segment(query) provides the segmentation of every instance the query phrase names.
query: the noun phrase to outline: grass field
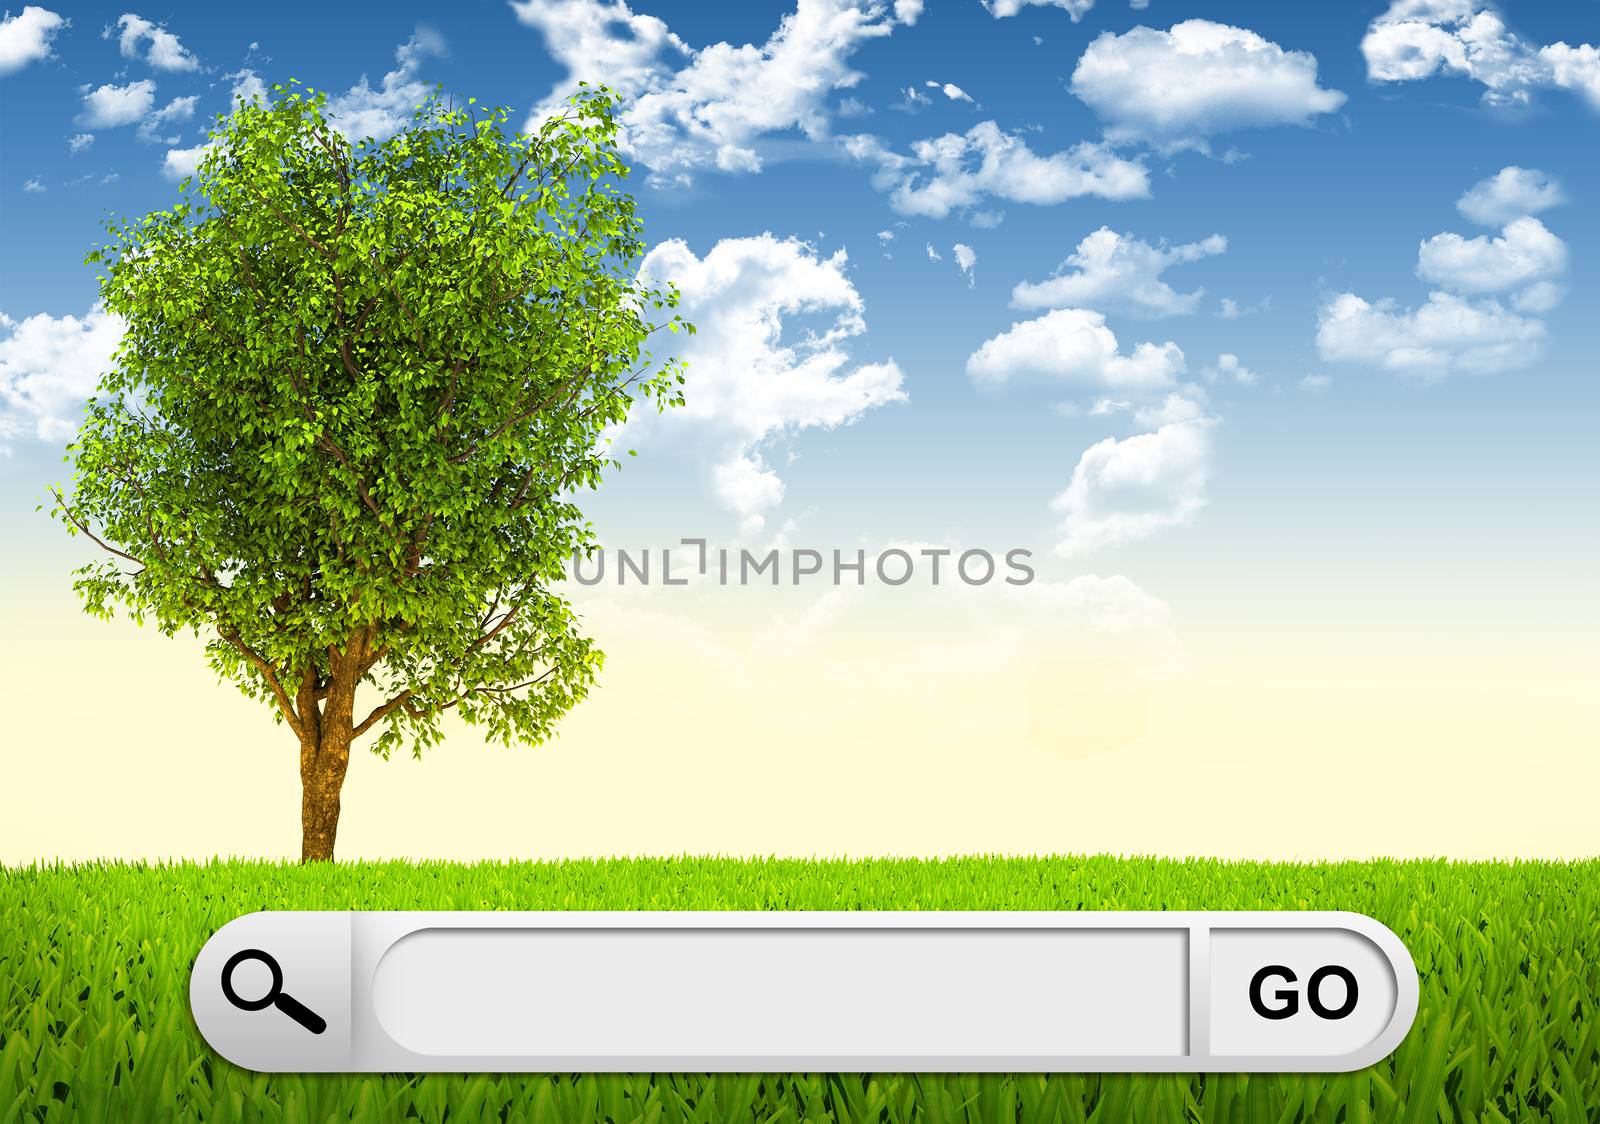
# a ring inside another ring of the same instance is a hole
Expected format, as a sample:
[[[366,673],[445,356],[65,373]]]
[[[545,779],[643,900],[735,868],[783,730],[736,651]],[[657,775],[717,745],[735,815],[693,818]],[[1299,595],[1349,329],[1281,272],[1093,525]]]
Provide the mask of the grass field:
[[[560,1121],[969,1121],[1398,1121],[1555,1121],[1590,1124],[1600,1113],[1600,862],[1487,864],[1425,862],[1300,865],[1066,857],[1045,859],[831,862],[688,859],[497,865],[361,864],[316,868],[257,863],[158,866],[110,865],[9,869],[0,874],[0,1121]],[[193,1027],[187,1004],[188,973],[195,953],[213,930],[241,912],[272,909],[1347,909],[1371,914],[1405,939],[1421,973],[1421,1004],[1411,1035],[1390,1059],[1362,1073],[1329,1076],[1041,1075],[573,1075],[269,1076],[243,1071],[210,1054]]]

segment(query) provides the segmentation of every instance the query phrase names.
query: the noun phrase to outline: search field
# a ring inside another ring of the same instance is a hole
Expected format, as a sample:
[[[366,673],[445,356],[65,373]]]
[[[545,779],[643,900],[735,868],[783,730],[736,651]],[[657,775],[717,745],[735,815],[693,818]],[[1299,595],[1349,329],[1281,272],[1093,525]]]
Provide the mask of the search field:
[[[902,1068],[929,1058],[1182,1056],[1187,1038],[1187,933],[1180,929],[761,929],[428,929],[405,936],[383,956],[372,993],[378,1022],[397,1044],[423,1055],[676,1058],[693,1068],[699,1059],[741,1059],[761,1068],[785,1058],[875,1059],[874,1068]]]
[[[251,913],[219,929],[196,957],[190,1003],[202,1034],[222,1056],[260,1071],[1324,1071],[1345,1071],[1371,1064],[1397,1047],[1414,1018],[1419,987],[1413,962],[1397,937],[1372,919],[1350,913],[514,912]]]

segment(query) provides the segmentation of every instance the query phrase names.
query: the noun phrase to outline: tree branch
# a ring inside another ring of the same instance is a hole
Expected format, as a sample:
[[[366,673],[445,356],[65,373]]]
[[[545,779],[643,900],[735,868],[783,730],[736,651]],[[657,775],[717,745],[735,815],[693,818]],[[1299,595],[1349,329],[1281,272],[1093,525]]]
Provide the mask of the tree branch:
[[[304,729],[288,695],[270,663],[256,651],[240,639],[236,631],[219,623],[217,627],[219,636],[239,651],[261,674],[268,684],[293,732],[300,737],[304,737]]]
[[[329,260],[336,260],[336,256],[332,252],[297,223],[286,215],[262,192],[258,189],[253,189],[256,196],[272,210],[276,217],[301,238]]]
[[[76,518],[67,506],[63,497],[57,488],[50,489],[57,499],[60,509],[69,521],[82,533],[105,551],[123,558],[144,568],[147,564],[141,559],[110,545],[96,535],[83,523]]]
[[[378,722],[382,720],[395,710],[405,705],[414,693],[411,689],[407,688],[386,702],[377,707],[360,723],[354,727],[352,739],[360,737]]]

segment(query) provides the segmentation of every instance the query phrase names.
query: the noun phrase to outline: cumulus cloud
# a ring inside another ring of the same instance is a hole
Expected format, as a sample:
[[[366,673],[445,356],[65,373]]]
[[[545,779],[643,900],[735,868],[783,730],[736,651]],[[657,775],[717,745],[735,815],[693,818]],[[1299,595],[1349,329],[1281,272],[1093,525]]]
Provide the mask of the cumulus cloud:
[[[194,94],[182,97],[175,98],[165,106],[148,114],[139,124],[137,134],[141,140],[152,143],[162,140],[158,132],[163,126],[190,119],[193,115],[198,99]],[[168,144],[176,144],[180,137],[175,135],[165,139]]]
[[[949,100],[971,102],[973,98],[958,86],[948,83],[941,83],[929,79],[925,84],[927,87],[941,90]]]
[[[192,52],[182,46],[178,38],[163,27],[132,13],[124,13],[114,25],[106,28],[101,37],[108,39],[114,35],[118,35],[120,52],[124,58],[143,60],[154,69],[177,71],[191,71],[199,68],[199,60]]]
[[[75,156],[92,145],[95,139],[94,134],[84,133],[72,135],[68,141],[70,154]]]
[[[569,71],[547,96],[544,111],[561,104],[578,89],[580,81],[601,79],[621,97],[630,100],[663,82],[666,74],[692,56],[694,51],[657,17],[635,13],[621,0],[513,0],[512,6],[518,20],[542,33],[548,53]]]
[[[1116,335],[1106,326],[1104,314],[1086,308],[1057,309],[1034,319],[1014,324],[1010,329],[984,342],[967,360],[967,374],[980,384],[996,385],[1020,379],[1040,378],[1087,387],[1148,390],[1168,387],[1184,368],[1184,354],[1175,343],[1139,343],[1130,354],[1122,355]]]
[[[1067,488],[1055,498],[1051,507],[1063,515],[1056,554],[1072,558],[1092,551],[1144,539],[1161,531],[1190,524],[1207,503],[1207,487],[1211,470],[1213,418],[1202,416],[1165,423],[1153,431],[1124,438],[1107,438],[1086,449],[1078,461]]]
[[[124,330],[122,322],[96,305],[85,317],[36,315],[17,321],[0,313],[0,440],[30,437],[53,442],[67,441],[76,432],[83,404],[107,369]]]
[[[1508,309],[1495,298],[1473,299],[1435,290],[1420,308],[1404,309],[1391,300],[1370,302],[1350,292],[1335,296],[1321,308],[1316,341],[1324,359],[1372,363],[1390,371],[1427,379],[1441,378],[1453,373],[1488,374],[1529,366],[1537,357],[1547,332],[1543,322]]]
[[[1083,306],[1124,311],[1131,314],[1154,317],[1192,314],[1205,292],[1203,288],[1180,294],[1161,278],[1162,273],[1171,266],[1194,261],[1226,251],[1226,239],[1218,233],[1198,242],[1175,246],[1154,245],[1103,227],[1082,239],[1052,277],[1042,282],[1021,282],[1012,289],[1012,305],[1021,309]]]
[[[1015,16],[1027,6],[1052,7],[1064,10],[1072,22],[1077,23],[1094,6],[1095,0],[984,0],[984,5],[993,17],[998,19]]]
[[[813,142],[829,137],[829,94],[856,86],[862,76],[848,61],[864,42],[889,35],[894,27],[916,22],[922,4],[900,0],[890,8],[878,0],[801,0],[762,45],[720,42],[697,50],[688,46],[656,18],[633,13],[624,0],[512,0],[518,19],[543,33],[548,51],[568,72],[530,117],[530,128],[558,108],[580,80],[604,82],[617,90],[626,103],[620,116],[625,150],[661,179],[685,182],[699,171],[756,172],[764,165],[757,143],[768,134],[797,130]]]
[[[757,454],[741,453],[711,467],[714,493],[723,506],[751,521],[754,527],[759,527],[760,513],[780,503],[785,493],[783,481]]]
[[[442,55],[447,51],[442,37],[427,28],[419,28],[413,36],[395,51],[396,67],[384,75],[378,88],[371,87],[365,74],[351,90],[329,101],[326,111],[331,124],[352,144],[368,137],[381,142],[403,129],[411,120],[415,110],[426,98],[432,87],[417,76],[425,57]],[[235,93],[240,92],[240,83],[235,83]]]
[[[1459,212],[1470,220],[1484,226],[1500,226],[1522,216],[1535,214],[1566,202],[1566,196],[1560,183],[1540,170],[1523,168],[1512,165],[1477,183],[1461,196],[1456,205]]]
[[[1600,50],[1589,44],[1570,45],[1562,42],[1537,47],[1511,32],[1495,7],[1477,0],[1394,0],[1387,11],[1372,22],[1361,45],[1371,82],[1417,81],[1439,75],[1461,75],[1484,85],[1483,102],[1495,106],[1526,104],[1538,88],[1560,88],[1575,92],[1600,110]]]
[[[1253,315],[1270,307],[1270,295],[1253,304],[1247,305],[1242,305],[1233,298],[1225,297],[1221,298],[1216,316],[1221,319],[1229,320],[1238,319]]]
[[[1542,281],[1531,285],[1510,296],[1510,305],[1519,312],[1541,315],[1554,309],[1565,296],[1565,290],[1558,284],[1548,281]]]
[[[1252,386],[1260,382],[1261,376],[1244,365],[1234,353],[1222,353],[1215,364],[1202,370],[1202,376],[1210,383],[1229,383],[1244,386]]]
[[[1539,316],[1555,308],[1565,293],[1553,279],[1566,268],[1568,248],[1540,220],[1526,214],[1508,221],[1498,237],[1442,233],[1419,243],[1416,275],[1438,286],[1419,308],[1405,308],[1392,300],[1368,301],[1353,293],[1342,293],[1325,302],[1319,313],[1317,344],[1324,359],[1374,363],[1385,369],[1425,379],[1440,379],[1453,373],[1486,374],[1526,367],[1539,357],[1547,328]],[[1512,167],[1475,185],[1457,203],[1470,218],[1498,218],[1522,203],[1540,210],[1562,200],[1559,188],[1541,174]],[[1415,0],[1415,9],[1440,0]]]
[[[194,175],[200,161],[210,146],[205,144],[184,148],[169,149],[164,156],[161,172],[169,179],[178,180]]]
[[[892,359],[879,363],[855,363],[848,350],[850,340],[866,331],[863,302],[846,274],[847,257],[842,250],[825,259],[806,243],[765,234],[757,237],[722,239],[703,257],[697,257],[684,241],[674,239],[654,247],[641,265],[641,274],[659,283],[673,282],[682,294],[681,314],[698,328],[695,336],[680,339],[677,355],[687,362],[684,408],[630,422],[626,438],[665,436],[670,432],[688,434],[712,460],[712,486],[723,505],[741,517],[747,530],[760,529],[764,512],[783,499],[783,483],[762,454],[766,442],[808,428],[831,428],[852,423],[872,408],[905,400],[902,372]],[[789,340],[783,324],[788,317],[822,318],[826,327]]]
[[[124,85],[105,84],[84,94],[79,121],[90,129],[119,127],[138,122],[151,112],[154,106],[156,85],[152,80],[146,79]]]
[[[1157,402],[1140,406],[1132,406],[1132,416],[1137,425],[1145,429],[1153,430],[1169,424],[1198,421],[1207,416],[1206,393],[1201,387],[1189,383],[1167,394]],[[1112,408],[1100,412],[1116,412]],[[1111,403],[1097,403],[1108,407]]]
[[[230,110],[237,108],[237,104],[241,99],[246,102],[264,102],[268,100],[267,89],[262,79],[251,69],[245,68],[223,76],[232,81],[229,98]]]
[[[841,138],[846,152],[863,163],[875,165],[874,186],[888,194],[892,208],[901,213],[939,219],[992,198],[1048,206],[1088,195],[1117,200],[1149,196],[1148,173],[1142,164],[1119,157],[1106,145],[1086,142],[1045,157],[1033,152],[1020,135],[1003,131],[995,122],[986,120],[964,134],[951,133],[913,143],[911,156],[893,152],[877,137],[863,135]]]
[[[165,155],[162,167],[163,174],[171,179],[178,180],[194,174],[202,157],[214,142],[209,142],[186,148],[171,148]],[[236,113],[241,98],[244,102],[265,101],[267,97],[264,82],[251,70],[247,68],[225,76],[233,81],[228,101]]]
[[[1497,293],[1545,281],[1560,273],[1566,265],[1566,245],[1536,218],[1527,215],[1507,223],[1499,237],[1480,236],[1468,239],[1453,233],[1441,233],[1421,243],[1416,270],[1418,277],[1450,290],[1465,293]]]
[[[1287,50],[1249,30],[1193,18],[1164,31],[1141,26],[1120,35],[1105,32],[1089,44],[1074,70],[1070,89],[1104,121],[1107,138],[1115,142],[1144,142],[1166,149],[1203,146],[1210,135],[1243,128],[1311,124],[1316,116],[1337,110],[1346,100],[1344,93],[1318,86],[1316,58],[1307,52]]]
[[[957,242],[953,247],[953,253],[957,264],[962,273],[968,277],[968,286],[972,288],[975,284],[975,266],[977,259],[977,254],[971,247]]]
[[[38,6],[27,5],[15,17],[8,12],[0,22],[0,77],[18,71],[30,63],[51,57],[51,40],[64,27],[69,26],[69,21],[57,13]]]

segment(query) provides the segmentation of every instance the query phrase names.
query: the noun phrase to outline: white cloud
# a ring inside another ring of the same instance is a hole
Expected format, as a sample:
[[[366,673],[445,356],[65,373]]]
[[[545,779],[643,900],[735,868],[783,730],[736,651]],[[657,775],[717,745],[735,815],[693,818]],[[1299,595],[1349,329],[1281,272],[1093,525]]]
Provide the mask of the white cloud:
[[[162,127],[173,122],[184,121],[192,118],[198,98],[195,94],[182,97],[175,98],[165,106],[147,115],[139,124],[138,133],[139,139],[153,143],[162,140],[157,131]],[[177,143],[179,136],[166,137],[166,143],[173,144]]]
[[[1141,164],[1121,158],[1103,144],[1085,142],[1049,156],[1035,154],[1020,135],[1002,131],[995,122],[986,120],[964,134],[952,133],[914,143],[909,157],[891,151],[876,137],[861,135],[841,139],[846,151],[856,159],[878,166],[872,181],[878,189],[889,193],[891,206],[899,212],[938,219],[991,198],[1046,206],[1089,195],[1116,200],[1149,196],[1148,173]]]
[[[1029,377],[1039,377],[1091,387],[1114,389],[1157,389],[1167,387],[1184,368],[1184,355],[1176,343],[1139,343],[1128,356],[1120,353],[1117,336],[1106,326],[1103,314],[1085,308],[1056,309],[1032,320],[1017,323],[1003,333],[984,342],[968,359],[965,370],[978,383],[994,385]]]
[[[1231,383],[1243,386],[1252,386],[1260,382],[1261,376],[1247,367],[1232,353],[1222,353],[1215,364],[1204,369],[1201,374],[1210,383]]]
[[[13,16],[8,13],[0,21],[0,77],[18,71],[30,63],[51,57],[51,42],[60,29],[69,25],[69,21],[57,13],[41,7],[28,5],[17,15]]]
[[[1511,305],[1518,311],[1537,315],[1547,313],[1555,308],[1565,296],[1565,290],[1560,286],[1550,281],[1541,281],[1527,287],[1509,298]]]
[[[1068,486],[1051,505],[1064,516],[1055,553],[1068,557],[1147,538],[1166,529],[1190,524],[1207,503],[1207,486],[1211,469],[1213,419],[1204,416],[1166,423],[1153,431],[1119,439],[1107,437],[1082,453]]]
[[[106,27],[102,37],[108,39],[119,32],[119,48],[123,57],[131,59],[143,59],[153,68],[162,70],[187,71],[199,69],[199,60],[194,54],[182,46],[177,37],[165,29],[135,14],[125,12],[113,27]],[[141,47],[147,40],[148,48],[141,55]]]
[[[36,315],[16,321],[0,313],[0,393],[0,440],[28,436],[51,442],[67,441],[77,429],[83,401],[91,394],[108,366],[123,333],[123,323],[96,305],[85,317]]]
[[[169,149],[164,156],[161,172],[170,179],[179,180],[192,175],[196,172],[199,163],[210,146],[205,144],[180,149]]]
[[[230,111],[235,108],[239,99],[249,102],[266,102],[268,98],[267,89],[262,79],[251,69],[245,68],[223,76],[233,82],[229,97]]]
[[[953,253],[957,264],[962,273],[967,276],[969,288],[975,285],[975,266],[977,259],[977,254],[971,247],[957,242],[953,247]]]
[[[396,68],[386,73],[377,89],[370,88],[366,74],[352,89],[327,103],[327,116],[336,129],[353,144],[368,136],[378,141],[386,140],[409,124],[417,106],[425,100],[432,86],[417,77],[423,58],[443,55],[446,49],[442,37],[427,28],[419,28],[410,39],[396,50]],[[243,82],[236,82],[234,89],[238,93]]]
[[[1419,308],[1404,308],[1391,299],[1370,302],[1354,293],[1342,293],[1325,302],[1319,313],[1317,346],[1324,359],[1373,363],[1385,369],[1425,379],[1439,379],[1454,373],[1487,374],[1529,366],[1540,356],[1547,326],[1538,317],[1554,308],[1565,293],[1552,279],[1566,267],[1566,245],[1536,218],[1526,214],[1507,223],[1498,237],[1439,234],[1420,243],[1416,274],[1438,286]],[[1457,204],[1466,213],[1493,217],[1522,202],[1543,208],[1559,200],[1559,189],[1538,174],[1511,168],[1474,186]],[[1444,4],[1469,4],[1471,0],[1409,0],[1408,13],[1434,11]]]
[[[1007,18],[1017,15],[1026,6],[1054,7],[1064,10],[1072,22],[1076,23],[1094,6],[1095,0],[984,0],[984,5],[994,18]]]
[[[1523,216],[1531,215],[1566,202],[1566,196],[1559,182],[1538,169],[1526,169],[1512,165],[1477,183],[1460,197],[1456,205],[1461,214],[1479,225],[1497,227]]]
[[[103,85],[85,94],[79,120],[89,128],[109,128],[123,126],[141,121],[154,107],[156,85],[151,79],[146,79],[121,86],[109,84]]]
[[[781,503],[786,489],[780,477],[767,466],[759,454],[742,453],[712,467],[712,478],[715,495],[725,507],[742,517],[753,532],[762,526],[762,512]]]
[[[756,144],[766,135],[797,130],[812,142],[828,138],[830,122],[827,99],[832,92],[854,87],[862,77],[848,62],[863,42],[889,35],[895,26],[916,22],[922,4],[900,0],[890,10],[879,0],[800,0],[763,45],[718,43],[696,50],[689,47],[659,20],[633,13],[623,0],[513,0],[518,19],[544,33],[548,50],[568,74],[532,113],[530,127],[556,109],[580,79],[612,85],[625,100],[621,118],[624,150],[651,169],[655,178],[686,181],[698,171],[757,172],[764,162]]]
[[[209,142],[186,148],[171,148],[165,155],[162,167],[163,174],[169,178],[177,180],[194,174],[201,159],[214,142]],[[251,70],[247,68],[224,76],[234,81],[229,94],[230,112],[236,112],[240,99],[250,102],[267,100],[267,93],[263,81]]]
[[[1419,309],[1402,309],[1389,299],[1371,303],[1353,293],[1342,293],[1326,303],[1320,311],[1317,338],[1318,351],[1324,359],[1373,363],[1389,371],[1430,379],[1455,373],[1486,374],[1524,367],[1536,360],[1546,334],[1544,322],[1515,313],[1493,298],[1475,300],[1436,290]]]
[[[1499,237],[1480,236],[1468,239],[1453,233],[1442,233],[1421,242],[1416,270],[1418,277],[1450,290],[1465,293],[1497,293],[1550,279],[1566,267],[1566,245],[1535,217],[1521,217],[1507,224]]]
[[[1324,374],[1307,374],[1299,380],[1298,384],[1301,389],[1308,392],[1318,392],[1327,389],[1332,383],[1332,377]]]
[[[942,257],[930,242],[926,246],[927,257],[932,261],[937,262],[942,260]]]
[[[1557,43],[1540,48],[1540,59],[1549,66],[1552,80],[1556,86],[1578,92],[1587,99],[1592,108],[1600,109],[1600,48],[1586,43],[1573,48],[1565,43]]]
[[[1193,18],[1165,31],[1139,26],[1119,36],[1107,31],[1092,41],[1078,62],[1071,81],[1072,91],[1101,117],[1109,140],[1116,142],[1144,141],[1162,148],[1203,147],[1208,136],[1235,129],[1282,125],[1309,125],[1317,115],[1334,111],[1346,101],[1344,93],[1317,85],[1317,60],[1307,52],[1286,50],[1249,30]]]
[[[1135,422],[1141,427],[1154,430],[1169,424],[1197,421],[1206,416],[1206,395],[1204,390],[1196,385],[1185,385],[1167,395],[1156,404],[1133,407],[1132,414]],[[1102,413],[1115,411],[1108,409],[1096,411]],[[1096,403],[1097,407],[1111,403]]]
[[[1238,319],[1253,315],[1270,307],[1270,295],[1252,305],[1241,305],[1234,298],[1224,297],[1220,299],[1217,317],[1226,320]]]
[[[1491,105],[1527,104],[1536,88],[1561,88],[1574,91],[1600,110],[1600,50],[1589,44],[1572,45],[1562,42],[1537,47],[1511,32],[1496,9],[1479,0],[1394,0],[1389,9],[1374,20],[1360,45],[1373,82],[1415,81],[1438,75],[1463,75],[1485,86],[1483,101]]]
[[[36,176],[25,180],[21,189],[27,193],[44,193],[47,189],[41,179]]]
[[[847,258],[842,250],[825,259],[806,243],[763,236],[720,240],[702,259],[676,238],[652,248],[641,266],[641,274],[659,283],[673,282],[683,295],[679,312],[698,328],[694,337],[678,337],[677,355],[686,361],[685,406],[662,415],[641,416],[626,429],[627,439],[671,432],[691,434],[712,460],[712,485],[723,504],[742,517],[747,530],[760,528],[762,513],[782,499],[784,485],[760,453],[765,442],[808,428],[831,428],[852,423],[872,408],[905,400],[902,372],[894,362],[855,364],[846,348],[850,339],[866,331],[862,300],[846,274]],[[826,326],[792,340],[784,337],[784,318],[821,316]]]
[[[87,128],[102,129],[138,124],[138,137],[147,143],[161,140],[157,131],[165,125],[191,119],[199,98],[195,95],[176,97],[159,110],[155,108],[156,83],[151,79],[145,79],[122,86],[107,84],[89,91],[83,95],[83,107],[77,119]],[[94,134],[82,133],[71,138],[68,143],[74,155],[94,142]]]
[[[949,100],[972,102],[973,98],[958,86],[948,83],[940,83],[929,79],[925,84],[927,87],[941,90]]]
[[[1082,239],[1054,276],[1042,282],[1021,282],[1012,289],[1012,306],[1022,308],[1089,306],[1154,317],[1194,313],[1204,293],[1204,288],[1181,294],[1160,278],[1168,267],[1224,252],[1227,244],[1223,235],[1213,235],[1199,242],[1175,246],[1155,245],[1103,227]]]
[[[602,81],[627,101],[661,84],[673,68],[669,60],[687,60],[694,52],[657,17],[632,12],[623,0],[513,0],[512,6],[518,20],[542,33],[548,53],[567,68],[568,73],[553,89],[543,103],[544,112],[562,103],[578,89],[579,81]]]

